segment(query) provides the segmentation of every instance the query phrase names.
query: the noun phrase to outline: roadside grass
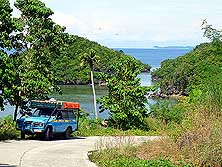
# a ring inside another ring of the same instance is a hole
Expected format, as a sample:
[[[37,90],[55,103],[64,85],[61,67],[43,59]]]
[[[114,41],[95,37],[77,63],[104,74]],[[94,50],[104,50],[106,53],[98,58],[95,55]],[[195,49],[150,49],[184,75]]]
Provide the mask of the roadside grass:
[[[109,149],[101,152],[94,152],[93,154],[89,155],[89,157],[91,161],[96,163],[101,167],[151,167],[149,166],[156,167],[176,167],[179,165],[174,164],[168,160],[145,160],[135,157],[131,157],[120,153],[119,154],[117,150],[113,149]],[[186,166],[188,167],[188,165],[183,165]]]
[[[7,116],[1,119],[0,120],[0,141],[12,139],[17,139],[19,137],[19,133],[16,129],[15,121],[14,123],[13,120],[12,116]]]
[[[141,147],[130,146],[126,146],[125,144],[125,146],[109,148],[104,149],[91,152],[88,155],[90,160],[95,163],[100,167],[151,167],[149,166],[156,167],[176,167],[180,166],[187,167],[191,167],[193,166],[189,163],[184,163],[179,161],[177,162],[171,162],[170,160],[164,159],[153,159],[147,160],[137,156],[138,150]]]
[[[74,136],[112,136],[156,136],[160,133],[155,130],[152,130],[146,131],[138,129],[134,129],[123,131],[125,130],[116,129],[112,127],[106,127],[102,126],[102,120],[88,119],[83,118],[85,119],[80,119],[79,123],[79,127],[78,131],[74,132],[73,135]]]
[[[188,112],[185,117],[181,124],[172,123],[165,126],[165,131],[162,131],[162,135],[168,136],[158,140],[150,141],[137,146],[133,146],[129,141],[127,145],[123,143],[122,144],[114,145],[105,144],[102,142],[97,147],[97,151],[90,153],[89,157],[91,161],[97,163],[98,166],[102,167],[111,166],[115,167],[124,166],[136,166],[140,167],[145,166],[192,166],[213,167],[217,167],[222,166],[222,113],[214,112],[208,112],[209,107],[203,106],[196,106],[192,108],[192,112]],[[163,130],[163,126],[161,126],[161,130]]]

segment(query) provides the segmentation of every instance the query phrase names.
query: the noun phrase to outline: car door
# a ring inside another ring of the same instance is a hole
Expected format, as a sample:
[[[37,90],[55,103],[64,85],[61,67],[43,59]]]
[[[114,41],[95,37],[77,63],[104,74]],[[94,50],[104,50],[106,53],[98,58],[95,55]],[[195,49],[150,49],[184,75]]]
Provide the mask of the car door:
[[[62,112],[64,121],[63,124],[63,132],[67,131],[66,130],[69,126],[69,121],[70,123],[69,118],[68,111],[67,110],[63,110]]]
[[[76,117],[73,110],[71,110],[68,112],[69,116],[69,126],[71,126],[73,131],[75,131],[77,128],[77,124]]]
[[[63,132],[63,126],[64,120],[62,111],[58,111],[56,117],[56,118],[53,122],[53,128],[54,126],[55,133],[59,133]]]

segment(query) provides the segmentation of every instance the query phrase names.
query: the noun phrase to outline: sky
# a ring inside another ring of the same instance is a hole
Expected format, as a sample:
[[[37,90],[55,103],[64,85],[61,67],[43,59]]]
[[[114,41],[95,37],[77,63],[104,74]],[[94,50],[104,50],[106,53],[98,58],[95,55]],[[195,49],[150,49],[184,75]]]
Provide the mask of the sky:
[[[60,1],[52,0],[42,0],[46,5],[54,11],[52,18],[55,22],[67,28],[66,31],[70,33],[84,37],[97,42],[103,45],[114,48],[150,48],[154,46],[194,46],[200,43],[207,41],[207,39],[203,37],[203,32],[201,28],[202,21],[205,19],[217,29],[222,29],[222,23],[221,19],[222,13],[222,0],[140,0],[64,0]],[[16,10],[13,15],[19,15]],[[15,0],[11,0],[12,3]]]

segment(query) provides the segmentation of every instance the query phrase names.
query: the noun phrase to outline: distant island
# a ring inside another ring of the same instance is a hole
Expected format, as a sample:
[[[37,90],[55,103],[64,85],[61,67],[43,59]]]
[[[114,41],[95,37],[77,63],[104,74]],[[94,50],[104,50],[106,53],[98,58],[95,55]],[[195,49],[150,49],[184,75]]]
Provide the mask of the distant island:
[[[158,49],[192,49],[195,47],[191,46],[153,46],[153,48]]]

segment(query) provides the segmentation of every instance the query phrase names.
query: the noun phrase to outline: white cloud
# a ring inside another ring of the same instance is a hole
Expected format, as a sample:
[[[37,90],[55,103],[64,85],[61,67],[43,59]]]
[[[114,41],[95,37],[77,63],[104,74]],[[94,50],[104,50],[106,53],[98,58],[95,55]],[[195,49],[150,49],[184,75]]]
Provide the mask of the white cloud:
[[[54,11],[54,15],[52,15],[52,19],[58,24],[63,25],[61,26],[71,27],[77,25],[79,22],[72,14],[59,12],[60,11]]]
[[[176,45],[183,44],[191,44],[204,41],[202,36],[203,32],[201,30],[201,21],[206,18],[210,24],[216,25],[216,29],[222,25],[220,17],[222,14],[220,7],[222,4],[222,0],[217,0],[213,3],[209,0],[200,1],[200,0],[192,1],[194,0],[167,0],[163,1],[159,0],[111,0],[113,1],[105,0],[65,0],[57,2],[54,0],[41,0],[46,3],[46,6],[52,9],[55,13],[51,18],[57,23],[68,28],[66,30],[70,33],[79,35],[109,46],[116,46],[119,44],[122,46],[132,46],[135,44],[137,47],[142,46],[164,44],[171,44]],[[20,13],[15,12],[15,16]],[[10,0],[12,3],[14,0]]]

